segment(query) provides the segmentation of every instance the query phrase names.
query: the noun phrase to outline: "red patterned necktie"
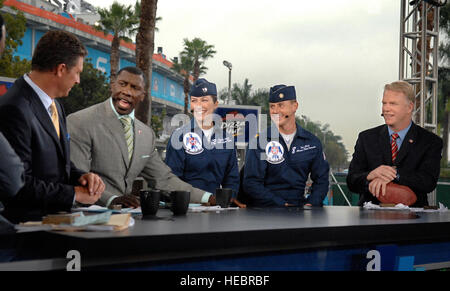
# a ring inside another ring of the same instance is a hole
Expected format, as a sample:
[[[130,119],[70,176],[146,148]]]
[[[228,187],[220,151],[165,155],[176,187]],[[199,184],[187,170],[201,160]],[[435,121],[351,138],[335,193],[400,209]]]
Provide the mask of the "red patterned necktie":
[[[393,133],[391,136],[392,139],[391,144],[392,161],[395,162],[398,152],[398,147],[396,141],[397,138],[399,138],[399,135],[397,133]]]

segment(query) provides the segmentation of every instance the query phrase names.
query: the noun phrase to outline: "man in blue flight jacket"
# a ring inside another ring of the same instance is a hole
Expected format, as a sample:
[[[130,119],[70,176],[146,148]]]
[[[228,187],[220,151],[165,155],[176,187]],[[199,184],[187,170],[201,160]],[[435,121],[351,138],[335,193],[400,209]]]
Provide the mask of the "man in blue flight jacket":
[[[294,86],[276,85],[270,89],[269,103],[270,115],[274,125],[254,140],[250,142],[247,151],[243,183],[246,194],[250,197],[249,206],[264,207],[312,206],[322,206],[329,187],[329,165],[324,156],[322,146],[318,138],[298,125],[295,120],[295,112],[299,109]],[[313,182],[310,196],[305,198],[305,187],[309,175]],[[263,140],[263,136],[267,136],[267,141]]]

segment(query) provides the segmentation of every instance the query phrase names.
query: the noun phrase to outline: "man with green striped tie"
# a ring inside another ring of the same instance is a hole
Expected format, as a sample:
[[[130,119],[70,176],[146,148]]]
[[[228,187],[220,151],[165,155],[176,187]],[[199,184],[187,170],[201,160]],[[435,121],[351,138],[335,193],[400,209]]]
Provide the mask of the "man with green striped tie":
[[[153,188],[169,191],[182,190],[191,192],[191,202],[200,203],[204,195],[209,195],[203,190],[195,188],[181,180],[171,172],[170,168],[162,161],[156,150],[155,143],[156,137],[152,129],[135,118],[134,111],[137,104],[143,99],[145,78],[141,70],[135,67],[126,67],[119,71],[115,82],[111,84],[111,98],[103,102],[69,115],[67,119],[68,129],[71,136],[71,160],[78,168],[96,173],[103,179],[106,189],[97,203],[102,206],[119,205],[126,207],[139,207],[139,200],[131,194],[133,182],[138,176],[142,176]]]

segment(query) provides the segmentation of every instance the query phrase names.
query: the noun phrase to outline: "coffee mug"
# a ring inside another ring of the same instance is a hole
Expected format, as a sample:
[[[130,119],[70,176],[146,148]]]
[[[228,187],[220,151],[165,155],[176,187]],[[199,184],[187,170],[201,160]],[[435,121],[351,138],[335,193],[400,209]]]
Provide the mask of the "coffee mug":
[[[140,201],[142,214],[143,216],[152,215],[156,215],[157,212],[159,208],[160,196],[160,191],[158,190],[141,190],[140,193]]]
[[[190,192],[186,191],[172,191],[170,195],[171,199],[171,211],[172,211],[174,215],[185,215],[187,212],[189,206],[190,196]]]
[[[220,205],[222,208],[226,208],[229,207],[230,203],[230,200],[232,196],[233,191],[229,188],[217,188],[216,191],[216,205]]]

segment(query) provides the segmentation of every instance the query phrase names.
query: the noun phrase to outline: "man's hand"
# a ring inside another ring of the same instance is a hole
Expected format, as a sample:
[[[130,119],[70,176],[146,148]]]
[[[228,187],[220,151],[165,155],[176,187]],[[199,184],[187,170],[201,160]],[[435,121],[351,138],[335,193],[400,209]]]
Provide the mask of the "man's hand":
[[[130,208],[128,207],[136,208],[140,206],[140,202],[136,196],[131,194],[126,194],[128,195],[123,195],[112,200],[111,205],[121,205],[125,207]]]
[[[231,198],[231,203],[237,204],[236,205],[240,208],[246,208],[246,204],[244,204],[239,201],[235,198]]]
[[[387,181],[381,178],[376,178],[370,182],[369,186],[369,190],[371,193],[373,195],[378,198],[380,197],[380,195],[384,196],[386,193],[386,185],[391,181]]]
[[[377,178],[382,179],[388,182],[393,181],[396,177],[397,173],[395,167],[388,166],[384,165],[382,165],[371,171],[367,177],[367,181],[372,181]]]
[[[215,206],[216,204],[216,199],[215,195],[211,195],[209,198],[208,203],[209,206]]]
[[[75,200],[80,203],[82,204],[86,204],[90,205],[93,204],[98,201],[98,200],[101,196],[101,193],[91,195],[86,187],[80,186],[76,186],[74,187],[75,193]]]
[[[90,195],[95,195],[100,194],[100,195],[104,192],[105,188],[105,185],[101,178],[96,174],[92,173],[87,173],[83,175],[82,175],[79,180],[78,180],[80,184],[88,189],[89,196]]]

